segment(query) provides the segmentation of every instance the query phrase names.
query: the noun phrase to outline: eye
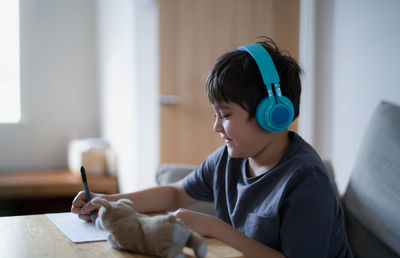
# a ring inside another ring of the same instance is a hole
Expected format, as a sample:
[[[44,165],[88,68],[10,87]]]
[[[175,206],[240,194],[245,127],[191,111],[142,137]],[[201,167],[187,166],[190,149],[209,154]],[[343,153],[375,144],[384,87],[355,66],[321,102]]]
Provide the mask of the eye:
[[[231,115],[229,114],[221,114],[220,117],[222,119],[226,119]]]

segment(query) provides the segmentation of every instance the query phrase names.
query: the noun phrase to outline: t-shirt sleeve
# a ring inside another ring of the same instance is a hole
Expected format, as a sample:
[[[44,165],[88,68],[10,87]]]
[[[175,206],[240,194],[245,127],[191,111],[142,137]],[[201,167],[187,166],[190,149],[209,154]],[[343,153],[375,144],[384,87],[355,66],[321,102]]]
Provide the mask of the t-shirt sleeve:
[[[185,177],[183,182],[183,186],[187,194],[188,194],[193,198],[197,200],[210,202],[214,201],[213,185],[214,179],[214,174],[216,170],[217,165],[219,162],[224,151],[224,147],[221,147],[207,157],[203,163],[187,176]]]
[[[288,257],[327,257],[334,223],[335,215],[336,199],[329,180],[325,175],[316,171],[302,171],[294,175],[287,190],[286,196],[282,204],[280,213],[281,219],[281,224],[280,231],[282,252]]]

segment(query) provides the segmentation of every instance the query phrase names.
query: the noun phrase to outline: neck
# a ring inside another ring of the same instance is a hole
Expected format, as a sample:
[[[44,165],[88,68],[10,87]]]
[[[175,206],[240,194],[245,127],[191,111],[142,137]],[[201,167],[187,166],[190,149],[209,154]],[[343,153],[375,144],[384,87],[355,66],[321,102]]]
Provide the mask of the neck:
[[[254,177],[262,174],[272,169],[279,161],[285,153],[290,145],[290,141],[287,129],[284,131],[279,133],[275,133],[274,137],[271,137],[272,139],[268,145],[253,157],[249,157],[247,166],[249,173],[249,177]]]

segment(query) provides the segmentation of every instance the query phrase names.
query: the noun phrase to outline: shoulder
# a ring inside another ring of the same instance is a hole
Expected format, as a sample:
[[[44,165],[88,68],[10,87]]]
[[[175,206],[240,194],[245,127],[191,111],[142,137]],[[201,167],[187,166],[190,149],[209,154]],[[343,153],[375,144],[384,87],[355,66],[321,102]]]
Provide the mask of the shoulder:
[[[291,146],[290,146],[287,154],[289,160],[290,159],[295,159],[295,161],[297,161],[299,165],[308,165],[312,163],[315,164],[322,164],[322,161],[319,155],[314,148],[299,135],[297,133],[293,132],[289,132],[289,135],[292,140]],[[303,162],[298,162],[299,159],[303,160]]]
[[[322,160],[316,150],[302,138],[297,134],[291,131],[292,135],[292,143],[283,160],[283,163],[285,163],[292,167],[292,170],[300,174],[307,173],[311,173],[318,177],[327,177],[328,175],[326,168]]]
[[[326,168],[323,162],[315,149],[294,132],[293,134],[293,139],[291,148],[284,162],[286,166],[290,168],[290,179],[288,183],[288,189],[289,191],[296,187],[304,185],[302,188],[312,187],[314,189],[307,189],[309,190],[326,192],[330,193],[332,191],[334,194],[334,190]]]

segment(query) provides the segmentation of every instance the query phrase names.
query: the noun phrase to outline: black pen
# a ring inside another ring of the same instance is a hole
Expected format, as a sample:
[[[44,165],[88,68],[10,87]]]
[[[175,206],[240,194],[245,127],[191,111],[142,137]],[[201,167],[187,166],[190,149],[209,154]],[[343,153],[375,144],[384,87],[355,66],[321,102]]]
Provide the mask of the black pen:
[[[86,201],[89,202],[90,202],[91,198],[89,188],[87,182],[85,170],[82,165],[81,168],[81,175],[85,191],[86,195]],[[91,210],[90,215],[92,222],[95,222],[94,216],[94,212],[92,211]]]

